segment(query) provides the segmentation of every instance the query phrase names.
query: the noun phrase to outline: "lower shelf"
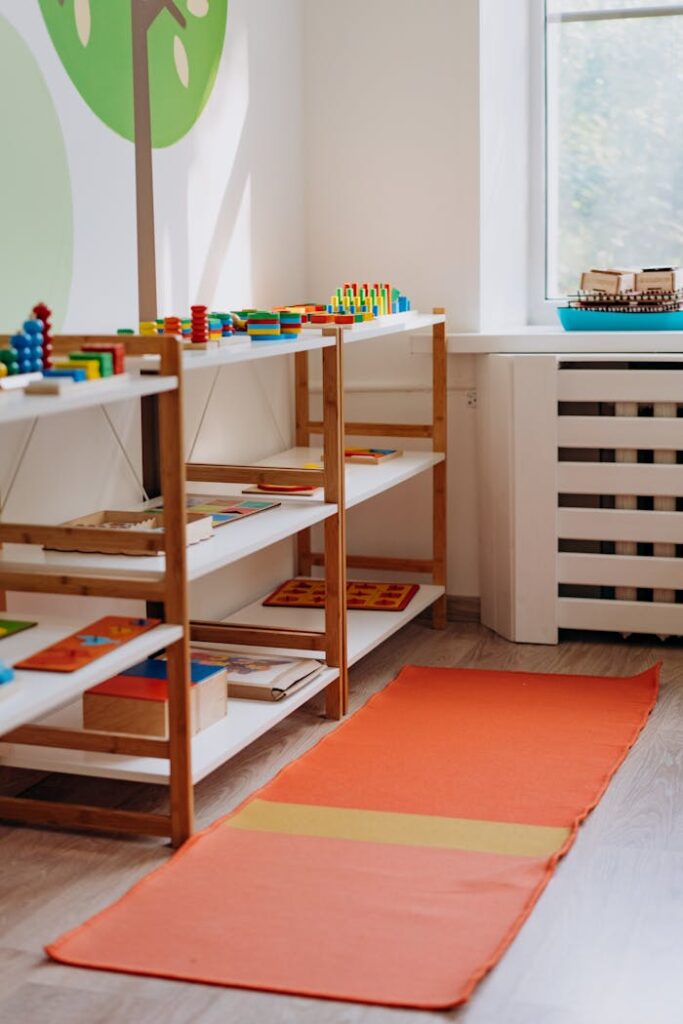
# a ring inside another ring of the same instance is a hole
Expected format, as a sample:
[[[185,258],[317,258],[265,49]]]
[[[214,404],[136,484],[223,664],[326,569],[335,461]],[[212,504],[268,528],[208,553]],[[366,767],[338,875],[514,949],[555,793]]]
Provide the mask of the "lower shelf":
[[[420,585],[419,589],[406,608],[399,612],[349,610],[348,615],[348,661],[351,666],[366,655],[416,617],[445,593],[444,586]],[[258,600],[224,621],[234,624],[280,627],[303,630],[322,631],[324,627],[324,614],[322,610],[284,607],[266,607]],[[295,657],[302,652],[287,651]]]
[[[230,701],[227,717],[199,734],[192,744],[193,782],[198,782],[268,731],[336,679],[338,675],[337,669],[326,668],[319,676],[293,695],[277,703],[237,700]],[[169,769],[167,760],[91,753],[70,750],[4,744],[0,746],[0,766],[11,766],[38,770],[168,785]],[[427,608],[445,592],[442,586],[423,585],[403,612],[349,611],[348,618],[349,665],[355,663]],[[258,601],[230,617],[228,621],[318,630],[323,629],[323,612],[314,609],[266,608]],[[81,701],[40,720],[41,724],[73,729],[82,728]]]
[[[198,782],[281,721],[338,677],[337,669],[325,669],[320,675],[290,697],[277,702],[229,700],[227,716],[195,737],[192,744],[193,782]],[[1,745],[0,750],[0,764],[46,771],[160,784],[169,784],[168,760],[92,753],[79,751],[15,745]],[[79,701],[41,720],[41,724],[62,728],[82,729],[82,705]]]

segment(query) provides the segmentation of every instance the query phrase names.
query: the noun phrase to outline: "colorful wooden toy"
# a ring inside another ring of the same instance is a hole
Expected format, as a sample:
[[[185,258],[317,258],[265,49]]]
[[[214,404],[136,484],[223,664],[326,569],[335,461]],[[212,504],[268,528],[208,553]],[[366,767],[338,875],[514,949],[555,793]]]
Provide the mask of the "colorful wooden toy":
[[[36,319],[32,319],[24,322],[22,331],[12,336],[10,342],[11,347],[16,351],[17,373],[30,373],[41,372],[43,368],[43,345],[42,322]]]
[[[410,311],[410,300],[389,283],[346,282],[331,297],[326,309],[329,314],[354,315],[354,322],[360,322],[379,316],[403,313]]]
[[[113,374],[122,374],[125,370],[125,347],[123,343],[119,342],[91,342],[82,345],[82,351],[85,353],[95,352],[110,353],[112,358]]]
[[[173,316],[164,318],[163,327],[164,334],[178,336],[182,335],[183,331],[182,321],[179,317]]]
[[[105,616],[76,633],[69,636],[17,663],[15,667],[37,671],[58,672],[72,672],[84,667],[128,642],[159,625],[160,620],[119,616]]]
[[[4,661],[0,660],[0,687],[11,683],[15,677],[14,669]]]
[[[165,659],[153,658],[142,662],[85,692],[83,696],[83,724],[86,729],[127,734],[162,737],[169,736],[168,666]],[[190,692],[192,732],[196,733],[222,719],[227,713],[227,680],[225,667],[190,661],[191,688]]]
[[[205,344],[209,339],[209,333],[207,311],[207,307],[203,305],[193,305],[191,308],[191,339],[192,343],[196,343]]]
[[[84,361],[88,360],[96,363],[99,369],[99,376],[106,377],[112,376],[114,372],[113,365],[113,358],[111,352],[99,352],[82,350],[69,353],[68,358],[73,361]]]
[[[32,311],[35,317],[42,322],[43,344],[43,367],[49,369],[52,364],[52,325],[51,321],[52,313],[51,309],[43,302],[39,302],[34,306]]]
[[[0,640],[38,625],[36,621],[11,620],[0,618]]]
[[[70,379],[76,383],[86,381],[86,370],[79,368],[51,368],[50,370],[44,371],[43,375],[45,378],[66,379]]]
[[[57,359],[53,360],[53,369],[80,369],[85,371],[86,380],[95,380],[100,379],[100,374],[99,367],[96,361],[89,359]]]

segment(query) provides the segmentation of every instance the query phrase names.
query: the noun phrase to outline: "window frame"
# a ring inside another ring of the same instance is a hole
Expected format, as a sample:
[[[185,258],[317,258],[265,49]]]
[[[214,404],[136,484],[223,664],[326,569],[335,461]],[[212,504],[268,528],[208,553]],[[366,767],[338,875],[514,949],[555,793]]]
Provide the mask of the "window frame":
[[[529,102],[530,142],[529,165],[529,269],[528,318],[531,325],[557,324],[556,308],[567,299],[563,297],[548,297],[549,225],[551,199],[549,177],[548,120],[548,59],[547,22],[572,21],[619,20],[639,18],[657,18],[683,15],[683,3],[663,6],[643,4],[641,8],[623,8],[607,9],[600,12],[578,11],[566,18],[547,16],[547,0],[530,0],[530,93]]]

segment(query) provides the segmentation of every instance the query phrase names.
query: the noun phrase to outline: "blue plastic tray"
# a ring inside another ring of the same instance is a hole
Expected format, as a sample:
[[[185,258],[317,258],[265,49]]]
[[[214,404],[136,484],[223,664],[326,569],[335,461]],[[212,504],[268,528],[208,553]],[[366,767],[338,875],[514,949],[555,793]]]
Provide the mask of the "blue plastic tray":
[[[683,311],[645,313],[607,312],[564,307],[556,309],[564,330],[573,331],[683,331]]]

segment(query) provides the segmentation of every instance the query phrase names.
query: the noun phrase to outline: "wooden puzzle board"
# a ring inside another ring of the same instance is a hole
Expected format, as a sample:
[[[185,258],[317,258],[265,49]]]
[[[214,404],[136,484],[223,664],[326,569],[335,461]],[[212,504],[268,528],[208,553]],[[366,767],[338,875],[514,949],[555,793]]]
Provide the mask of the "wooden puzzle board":
[[[403,611],[420,587],[416,584],[349,581],[347,585],[347,606],[349,610]],[[325,584],[324,580],[302,579],[292,579],[283,583],[263,601],[263,606],[296,607],[323,607],[325,600]]]

